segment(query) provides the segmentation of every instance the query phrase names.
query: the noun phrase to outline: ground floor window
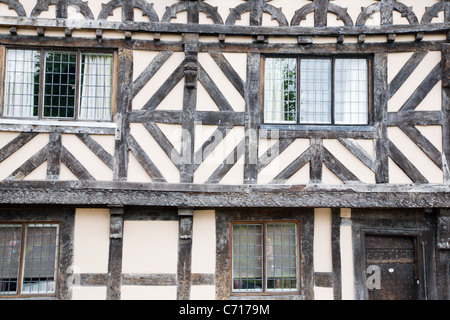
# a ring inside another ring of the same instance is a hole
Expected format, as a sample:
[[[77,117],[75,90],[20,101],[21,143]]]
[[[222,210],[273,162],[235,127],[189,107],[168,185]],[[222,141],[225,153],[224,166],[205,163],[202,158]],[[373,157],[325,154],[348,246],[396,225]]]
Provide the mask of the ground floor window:
[[[298,222],[265,222],[263,223],[232,223],[231,233],[232,233],[231,257],[232,261],[232,292],[256,292],[275,293],[299,291],[299,245]]]
[[[0,226],[0,296],[46,295],[54,295],[56,291],[56,282],[59,251],[59,224],[47,223],[2,223]]]

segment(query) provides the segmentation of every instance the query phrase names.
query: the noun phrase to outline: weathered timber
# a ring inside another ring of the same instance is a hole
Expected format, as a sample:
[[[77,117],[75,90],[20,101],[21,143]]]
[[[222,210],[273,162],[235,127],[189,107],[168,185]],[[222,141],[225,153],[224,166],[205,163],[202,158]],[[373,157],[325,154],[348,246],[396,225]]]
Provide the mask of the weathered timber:
[[[68,167],[68,168],[78,179],[83,180],[96,180],[80,162],[63,146],[61,146],[61,162]]]
[[[354,26],[325,27],[316,28],[297,26],[286,26],[282,25],[275,27],[255,25],[247,26],[236,25],[204,24],[192,24],[157,22],[127,22],[96,20],[66,20],[42,18],[37,19],[22,17],[2,17],[0,27],[9,27],[13,26],[22,27],[70,28],[94,30],[109,30],[139,32],[176,33],[180,34],[184,33],[205,34],[220,35],[218,34],[231,35],[253,36],[262,35],[269,35],[281,36],[298,35],[330,36],[349,35],[358,36],[359,34],[374,35],[385,35],[393,33],[400,34],[415,34],[419,32],[428,33],[449,31],[449,23],[431,23],[419,25],[395,25],[367,26],[358,25]]]
[[[113,170],[113,158],[111,154],[106,151],[103,147],[88,134],[84,133],[77,133],[76,136],[104,163],[111,169]]]
[[[178,249],[177,278],[177,300],[190,300],[191,280],[192,249],[193,223],[193,209],[184,209],[179,209],[179,226]]]
[[[443,117],[443,112],[439,111],[405,111],[401,112],[387,112],[386,118],[387,126],[391,126],[390,127],[403,125],[410,126],[427,126],[442,125],[444,124]]]
[[[310,179],[311,183],[321,183],[322,179],[322,169],[324,149],[323,146],[323,140],[320,138],[312,138],[311,140],[310,151],[311,155],[310,156]]]
[[[130,128],[130,123],[128,115],[132,105],[132,98],[133,58],[133,50],[121,48],[118,53],[118,78],[117,101],[117,111],[116,115],[118,126],[118,133],[116,131],[114,164],[114,180],[126,180],[128,169],[128,140]]]
[[[59,180],[60,170],[61,156],[62,138],[60,133],[51,133],[49,138],[48,149],[47,169],[46,180]]]
[[[246,108],[245,113],[245,134],[244,177],[244,183],[257,183],[258,171],[257,165],[258,161],[258,153],[259,137],[258,132],[261,117],[259,113],[260,107],[260,89],[261,85],[260,81],[261,63],[261,58],[259,54],[247,54],[247,73],[245,97]]]
[[[374,102],[375,143],[376,167],[375,178],[377,183],[388,183],[389,181],[388,163],[389,141],[387,135],[387,126],[385,119],[387,111],[388,100],[389,92],[388,94],[387,65],[387,53],[375,54],[374,61],[375,70],[374,71]]]
[[[420,149],[442,170],[442,154],[416,127],[410,126],[406,126],[400,125],[399,127]]]
[[[444,175],[444,182],[450,185],[450,80],[449,82],[450,74],[450,47],[448,44],[444,44],[442,49],[443,63],[443,69],[442,108],[443,142],[442,165]],[[447,7],[450,4],[446,3]],[[448,11],[450,15],[450,10],[448,10]]]
[[[359,179],[347,168],[332,154],[324,147],[323,148],[323,162],[327,167],[332,172],[341,180],[345,183],[350,182],[359,182]]]
[[[2,162],[17,151],[23,146],[33,139],[38,133],[34,132],[24,132],[22,133],[0,149],[0,163]]]
[[[167,182],[165,178],[159,170],[141,147],[134,138],[133,136],[129,136],[129,146],[130,150],[137,160],[141,165],[146,172],[154,182]]]
[[[398,90],[405,82],[411,75],[424,58],[428,53],[427,51],[418,51],[413,54],[399,72],[389,84],[389,91],[390,95],[389,98],[392,98]]]
[[[311,160],[311,151],[309,147],[306,151],[305,151],[290,164],[271,181],[272,184],[279,183],[284,183],[291,177],[299,170],[308,162]]]
[[[346,138],[338,138],[338,141],[344,145],[347,149],[363,163],[373,171],[375,172],[376,170],[376,163],[374,157],[372,156],[356,142],[352,139]]]
[[[211,98],[215,103],[219,110],[224,111],[233,111],[233,109],[224,96],[217,86],[203,67],[199,63],[198,78],[199,81],[208,93]]]
[[[133,83],[133,92],[132,96],[135,97],[162,66],[172,55],[174,51],[160,51],[157,55],[151,62],[138,77]]]
[[[223,53],[215,51],[211,51],[213,52],[209,52],[210,56],[211,56],[228,79],[240,94],[243,97],[245,97],[245,84],[244,82],[228,61],[223,54]]]
[[[450,197],[447,184],[440,184],[370,185],[357,183],[342,185],[249,185],[187,184],[146,183],[90,181],[1,181],[0,186],[0,203],[5,205],[14,204],[50,204],[94,206],[104,205],[149,206],[205,208],[226,207],[318,207],[365,208],[369,207],[380,208],[443,208],[450,207]]]
[[[278,141],[262,155],[259,157],[258,162],[258,173],[262,171],[268,164],[286,150],[295,140],[296,139],[278,139]]]
[[[208,179],[206,183],[219,183],[222,179],[231,169],[244,154],[245,152],[245,137],[233,150],[218,167],[211,175]]]
[[[428,181],[420,172],[402,152],[389,140],[389,156],[405,173],[414,183],[428,183]]]
[[[414,110],[423,100],[434,87],[442,78],[442,64],[440,61],[432,70],[430,73],[423,81],[410,97],[399,110],[399,112],[402,112]]]
[[[122,269],[123,250],[123,246],[124,208],[122,207],[118,207],[110,210],[110,227],[108,269],[109,279],[107,287],[107,300],[120,300],[121,295]]]

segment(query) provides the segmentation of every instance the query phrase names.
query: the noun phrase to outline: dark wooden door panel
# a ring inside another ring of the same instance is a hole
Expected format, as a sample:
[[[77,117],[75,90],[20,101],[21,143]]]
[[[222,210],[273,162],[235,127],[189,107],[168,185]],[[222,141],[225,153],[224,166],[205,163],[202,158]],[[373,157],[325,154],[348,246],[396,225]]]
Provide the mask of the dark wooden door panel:
[[[416,254],[414,237],[392,236],[370,235],[366,235],[365,243],[366,249],[366,266],[378,266],[380,274],[380,285],[379,289],[368,289],[369,300],[413,300],[418,298],[417,294],[418,290],[415,254]]]

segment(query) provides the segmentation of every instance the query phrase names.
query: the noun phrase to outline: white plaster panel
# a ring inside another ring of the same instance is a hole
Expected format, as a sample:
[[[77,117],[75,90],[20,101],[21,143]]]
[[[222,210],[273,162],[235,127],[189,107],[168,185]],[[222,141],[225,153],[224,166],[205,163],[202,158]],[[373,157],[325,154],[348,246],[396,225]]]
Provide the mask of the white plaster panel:
[[[99,158],[74,134],[62,134],[62,144],[86,169],[96,180],[103,181],[111,181],[113,178],[113,171]]]
[[[214,82],[233,109],[233,110],[237,112],[241,112],[245,111],[245,101],[244,99],[235,88],[212,58],[208,53],[199,53],[198,56],[199,62]],[[242,64],[241,60],[237,59],[236,63],[233,58],[232,61],[239,66],[234,69],[238,70],[247,69]],[[228,58],[235,57],[232,55],[227,55]],[[245,77],[243,80],[245,81]]]
[[[192,286],[191,287],[190,296],[190,300],[215,300],[215,286],[209,285],[204,285],[200,286],[194,285]]]
[[[354,276],[353,257],[352,226],[340,226],[340,237],[341,259],[341,273],[342,295],[342,300],[354,300]]]
[[[0,181],[6,178],[30,158],[42,149],[48,143],[49,139],[49,134],[39,134],[22,147],[17,151],[2,162],[0,164]],[[6,137],[7,144],[12,135],[6,133],[1,133],[0,137]],[[45,175],[41,177],[35,177],[41,180],[45,180],[47,175]],[[0,138],[0,142],[4,139]]]
[[[443,174],[442,170],[437,167],[420,149],[412,140],[397,127],[391,127],[387,129],[389,138],[394,144],[411,162],[422,174],[430,183],[443,183]]]
[[[391,99],[388,102],[388,112],[397,112],[411,96],[429,74],[432,69],[441,61],[441,53],[437,51],[432,51],[427,54],[410,76]],[[411,53],[392,53],[388,55],[388,75],[389,79],[393,79],[398,72],[405,64],[411,55]],[[432,90],[425,99],[432,99],[426,101],[426,106],[441,106],[441,89],[437,90]],[[436,86],[437,87],[440,85],[440,81]],[[393,67],[393,71],[389,70]]]
[[[332,300],[334,299],[333,288],[329,288],[321,287],[314,286],[314,300]]]
[[[90,286],[78,286],[76,287],[72,287],[72,300],[83,300],[85,301],[90,300],[88,301],[95,300],[106,300],[107,290],[107,288],[103,286],[94,286],[96,287]]]
[[[215,210],[198,210],[194,212],[193,222],[192,257],[192,273],[215,273],[216,247],[215,218]]]
[[[170,57],[153,76],[142,89],[133,100],[133,109],[141,109],[148,101],[161,87],[173,72],[184,60],[184,53],[178,52],[174,52]],[[183,104],[183,78],[168,95],[161,102],[157,109],[170,110],[182,110]],[[134,59],[134,78],[135,80],[150,63],[156,55],[154,52],[137,51],[133,51]]]
[[[180,175],[179,171],[172,161],[162,149],[150,133],[146,129],[143,125],[138,123],[133,123],[135,124],[131,124],[131,134],[139,144],[148,156],[160,171],[167,181],[171,183],[179,183],[180,179]]]
[[[177,286],[138,286],[122,285],[121,288],[121,300],[176,300],[177,296]]]
[[[332,272],[332,259],[331,236],[331,209],[327,208],[315,208],[314,211],[314,239],[313,243],[314,247],[314,272]]]
[[[109,246],[109,238],[110,216],[108,209],[76,209],[75,217],[74,236],[74,271],[80,273],[108,273]]]
[[[122,273],[141,273],[145,274],[160,273],[177,273],[178,232],[178,221],[125,221],[123,235],[123,256]]]
[[[305,151],[309,148],[310,144],[309,139],[297,139],[277,157],[270,162],[258,175],[258,183],[268,183],[274,178],[283,170],[288,166]]]
[[[359,178],[362,182],[369,183],[375,183],[375,176],[374,172],[365,165],[349,151],[346,147],[342,145],[339,141],[335,140],[324,139],[323,143],[326,148],[348,169]]]

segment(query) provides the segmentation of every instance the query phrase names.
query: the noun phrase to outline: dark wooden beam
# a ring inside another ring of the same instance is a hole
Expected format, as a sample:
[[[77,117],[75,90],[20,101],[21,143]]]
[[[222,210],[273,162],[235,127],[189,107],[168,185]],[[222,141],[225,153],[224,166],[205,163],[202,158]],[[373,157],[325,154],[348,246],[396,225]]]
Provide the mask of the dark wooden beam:
[[[119,181],[123,181],[127,179],[128,165],[128,139],[130,130],[129,113],[132,107],[132,102],[133,56],[133,50],[121,48],[118,52],[118,79],[117,102],[117,110],[116,115],[118,130],[116,133],[114,163],[114,180]]]
[[[388,163],[389,145],[387,130],[387,125],[385,119],[387,111],[388,101],[388,95],[387,57],[387,53],[377,53],[374,58],[374,113],[375,139],[375,155],[376,167],[375,178],[377,183],[388,183],[389,181]]]
[[[197,208],[240,207],[284,207],[293,208],[297,207],[358,208],[441,208],[450,207],[450,195],[448,191],[448,184],[413,184],[391,185],[387,184],[371,185],[360,183],[328,186],[324,185],[245,185],[199,184],[138,183],[115,181],[111,182],[101,181],[19,181],[10,180],[0,182],[0,201],[1,205],[24,204],[59,204],[67,206],[94,206],[115,205],[138,206],[187,207]]]

